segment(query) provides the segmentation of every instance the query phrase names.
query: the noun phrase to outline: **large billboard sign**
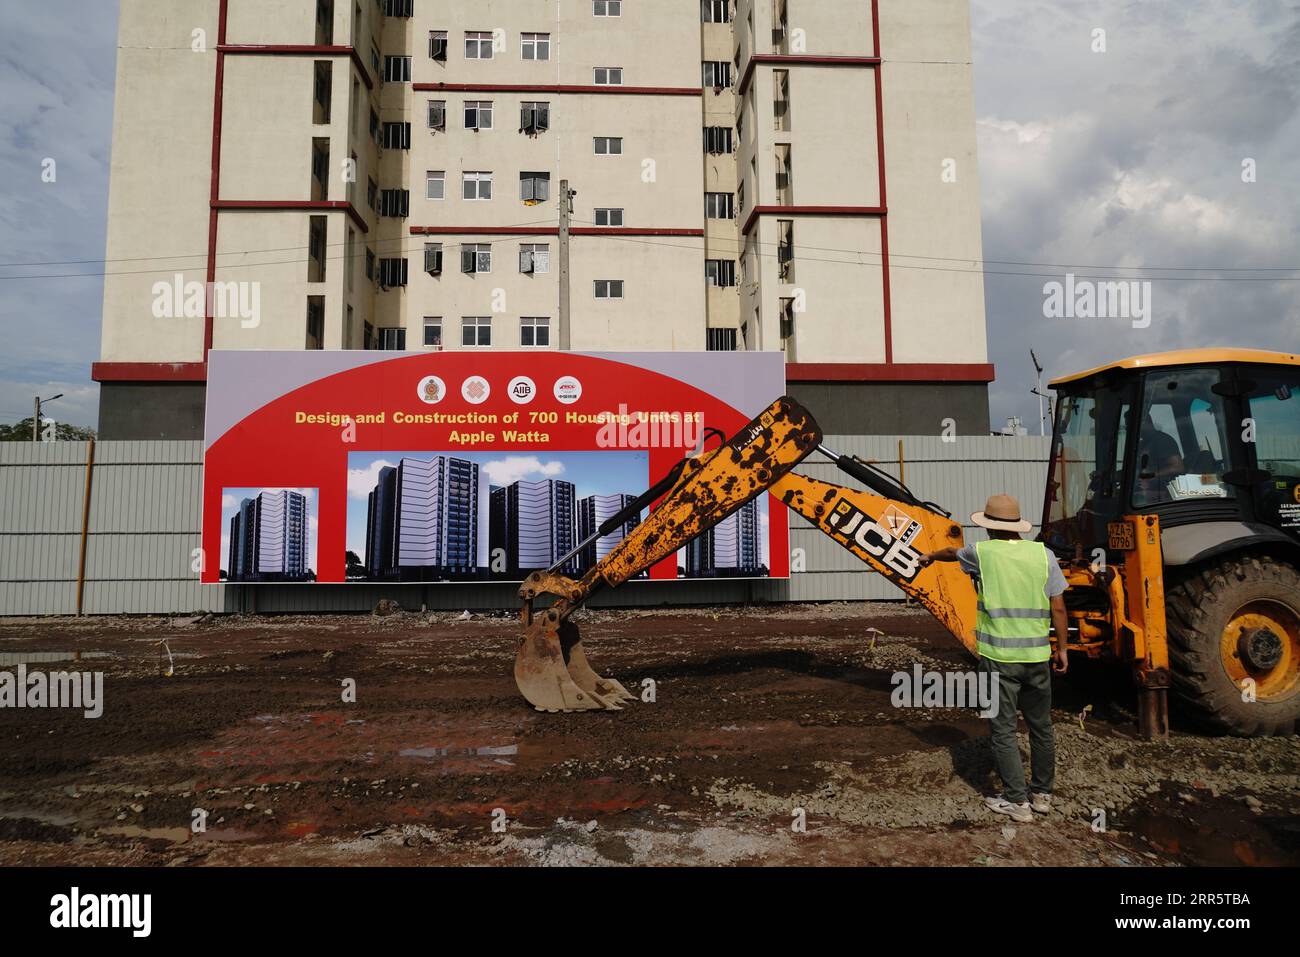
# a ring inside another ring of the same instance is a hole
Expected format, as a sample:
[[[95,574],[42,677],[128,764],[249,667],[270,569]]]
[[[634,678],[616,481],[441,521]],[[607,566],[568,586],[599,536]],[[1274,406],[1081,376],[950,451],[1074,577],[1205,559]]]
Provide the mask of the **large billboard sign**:
[[[785,390],[783,357],[778,353],[723,352],[681,353],[466,352],[395,353],[379,351],[213,351],[209,358],[205,438],[202,581],[209,583],[519,581],[534,569],[553,567],[684,457],[717,444],[712,428],[730,437]],[[673,556],[647,571],[649,580],[716,577],[786,577],[789,573],[788,533],[783,504],[763,494]],[[576,577],[595,564],[646,516],[644,512],[568,557],[560,570]]]

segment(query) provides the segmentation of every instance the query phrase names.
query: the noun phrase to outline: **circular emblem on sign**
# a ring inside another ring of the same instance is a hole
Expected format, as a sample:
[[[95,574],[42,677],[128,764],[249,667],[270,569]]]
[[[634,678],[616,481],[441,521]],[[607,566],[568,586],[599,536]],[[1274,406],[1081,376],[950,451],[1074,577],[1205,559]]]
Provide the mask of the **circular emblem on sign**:
[[[554,385],[554,397],[563,404],[571,404],[576,402],[580,399],[582,392],[581,382],[575,377],[566,375],[557,379]]]
[[[1293,490],[1293,496],[1298,504],[1300,502],[1300,484],[1297,484]]]
[[[441,401],[446,395],[446,387],[444,382],[439,376],[431,375],[420,380],[417,387],[417,394],[422,402],[429,404],[435,404]]]
[[[483,377],[475,375],[467,378],[462,383],[461,392],[464,399],[472,404],[480,404],[488,399],[490,392],[489,383]]]
[[[529,404],[536,396],[537,390],[534,382],[530,377],[520,375],[512,379],[508,385],[508,393],[511,400],[517,404]]]

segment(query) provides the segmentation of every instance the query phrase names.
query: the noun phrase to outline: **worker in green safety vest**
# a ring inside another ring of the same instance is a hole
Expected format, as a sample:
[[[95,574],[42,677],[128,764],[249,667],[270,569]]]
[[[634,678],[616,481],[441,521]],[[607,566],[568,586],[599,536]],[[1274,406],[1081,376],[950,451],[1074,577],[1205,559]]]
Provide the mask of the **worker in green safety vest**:
[[[1030,521],[1022,519],[1017,499],[1008,495],[993,495],[983,511],[972,514],[972,522],[988,530],[989,540],[958,548],[948,548],[921,556],[922,568],[934,561],[956,561],[974,579],[978,595],[976,639],[980,670],[998,682],[997,708],[989,718],[992,754],[1003,785],[1003,794],[985,799],[990,810],[1021,822],[1032,821],[1034,812],[1049,813],[1055,774],[1055,751],[1051,712],[1051,671],[1066,673],[1068,625],[1063,595],[1068,587],[1057,561],[1041,542],[1023,540],[1020,535],[1033,529]],[[1024,767],[1016,737],[1018,709],[1028,726],[1031,755],[1031,779],[1026,786]],[[1048,631],[1055,628],[1056,650],[1053,655]]]

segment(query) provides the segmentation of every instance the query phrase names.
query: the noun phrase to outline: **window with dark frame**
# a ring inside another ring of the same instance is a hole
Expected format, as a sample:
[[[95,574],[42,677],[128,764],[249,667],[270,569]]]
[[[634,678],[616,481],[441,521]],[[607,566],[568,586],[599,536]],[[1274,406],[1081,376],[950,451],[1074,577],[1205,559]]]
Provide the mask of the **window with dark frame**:
[[[702,21],[708,23],[731,23],[733,18],[732,0],[702,0],[701,4],[702,12]]]
[[[378,348],[382,350],[395,351],[404,351],[406,347],[405,337],[406,333],[405,328],[380,328],[379,333]]]
[[[519,132],[531,135],[536,135],[549,129],[549,102],[543,101],[522,101],[521,106],[521,123]]]
[[[494,55],[494,41],[492,31],[465,31],[465,58],[473,60],[491,60]]]
[[[408,261],[404,258],[382,258],[379,264],[379,280],[381,287],[387,288],[402,287],[406,286],[408,281]]]
[[[411,124],[407,122],[383,122],[383,148],[409,150],[411,145]]]
[[[735,218],[733,203],[733,194],[726,192],[707,192],[705,207],[706,219],[730,220]]]
[[[326,281],[327,222],[327,216],[310,216],[309,221],[309,245],[308,282],[316,283]]]
[[[704,128],[704,144],[705,152],[712,155],[721,155],[731,153],[733,149],[732,128],[715,126]]]
[[[325,296],[308,296],[307,301],[306,334],[306,343],[305,348],[311,350],[319,350],[324,348]]]
[[[442,350],[442,317],[431,317],[425,316],[423,322],[423,343],[425,347],[437,351]]]
[[[491,254],[491,244],[461,244],[461,272],[467,274],[490,273],[492,265]]]
[[[429,34],[429,58],[435,62],[446,63],[448,50],[448,32],[444,30],[431,30]]]
[[[424,271],[431,276],[441,276],[443,268],[443,247],[441,243],[426,243],[424,247]]]
[[[493,101],[464,101],[464,129],[469,130],[491,130],[493,126]]]
[[[544,348],[549,347],[549,317],[522,317],[520,321],[520,346],[524,348]]]
[[[711,351],[737,351],[738,345],[738,330],[734,328],[707,328],[706,333],[706,350]]]
[[[706,259],[706,280],[709,285],[720,287],[735,287],[736,265],[734,260],[724,259]]]
[[[595,298],[599,300],[602,299],[622,299],[624,292],[624,280],[595,280],[594,284],[595,288]]]
[[[624,208],[596,208],[594,211],[594,217],[595,225],[599,227],[622,227],[624,224]]]
[[[491,317],[480,317],[462,317],[461,331],[462,333],[461,344],[463,348],[491,347],[491,330],[492,322]]]
[[[409,82],[411,78],[411,56],[385,56],[384,61],[384,81],[389,82]]]
[[[409,216],[410,191],[406,189],[382,189],[380,197],[380,208],[379,212],[381,216],[400,218],[405,218]]]

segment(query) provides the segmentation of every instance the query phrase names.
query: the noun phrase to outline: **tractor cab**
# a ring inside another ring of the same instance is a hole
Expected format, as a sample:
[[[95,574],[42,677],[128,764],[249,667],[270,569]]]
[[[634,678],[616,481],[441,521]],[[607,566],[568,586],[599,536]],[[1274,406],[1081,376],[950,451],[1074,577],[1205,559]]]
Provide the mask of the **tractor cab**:
[[[1300,356],[1250,350],[1202,349],[1130,358],[1050,383],[1058,394],[1043,524],[1043,541],[1063,559],[1095,559],[1097,549],[1121,548],[1124,515],[1158,515],[1166,566],[1190,564],[1253,542],[1300,557]]]

